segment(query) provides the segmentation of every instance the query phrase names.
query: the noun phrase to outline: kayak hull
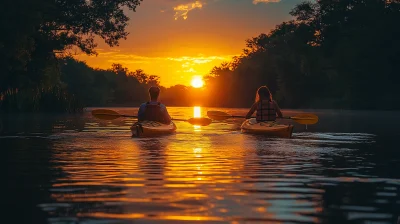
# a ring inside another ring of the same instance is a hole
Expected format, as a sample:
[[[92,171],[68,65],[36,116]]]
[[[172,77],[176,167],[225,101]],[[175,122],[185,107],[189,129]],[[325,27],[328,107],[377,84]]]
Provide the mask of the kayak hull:
[[[169,124],[164,124],[159,122],[153,121],[144,121],[140,122],[137,122],[132,125],[130,129],[132,133],[132,137],[153,137],[170,134],[174,133],[176,130],[176,125],[172,122]]]
[[[278,137],[285,138],[290,138],[292,137],[293,129],[294,126],[290,124],[291,125],[278,124],[275,122],[256,122],[256,119],[252,118],[247,120],[242,123],[241,128],[242,133],[258,134],[261,135]]]

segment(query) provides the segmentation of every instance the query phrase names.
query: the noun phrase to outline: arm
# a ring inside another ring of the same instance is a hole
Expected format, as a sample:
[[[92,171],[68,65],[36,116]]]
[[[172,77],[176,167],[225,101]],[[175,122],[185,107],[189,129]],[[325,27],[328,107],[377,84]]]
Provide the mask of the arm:
[[[143,104],[139,107],[138,116],[138,121],[142,121],[144,120],[144,116],[145,106],[147,105]]]
[[[276,113],[277,113],[279,118],[282,118],[283,116],[283,115],[277,103],[275,102],[277,101],[273,101],[275,106]]]
[[[252,115],[255,111],[257,108],[257,103],[254,103],[249,111],[246,116],[246,119],[250,119]]]
[[[171,118],[168,112],[166,107],[164,106],[163,105],[163,110],[164,118],[163,118],[166,124],[167,122],[169,124],[171,122]]]

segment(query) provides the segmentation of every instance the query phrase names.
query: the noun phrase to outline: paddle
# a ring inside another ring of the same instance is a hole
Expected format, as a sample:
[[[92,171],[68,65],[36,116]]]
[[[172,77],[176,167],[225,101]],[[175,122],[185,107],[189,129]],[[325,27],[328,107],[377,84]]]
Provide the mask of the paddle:
[[[113,120],[122,117],[128,117],[137,118],[137,116],[131,115],[122,115],[115,111],[106,109],[97,109],[92,111],[92,115],[97,118],[99,119],[106,120]],[[176,119],[172,118],[172,120],[179,121],[183,121],[188,122],[193,125],[205,126],[209,125],[212,121],[211,119],[207,118],[191,118],[187,120],[185,119]]]
[[[289,119],[293,120],[298,123],[307,125],[310,124],[314,124],[318,122],[318,116],[317,116],[313,114],[300,114],[290,117],[283,117],[283,119]],[[218,120],[219,121],[224,120],[230,118],[245,118],[245,116],[230,115],[230,114],[220,111],[207,111],[207,116],[214,120]]]

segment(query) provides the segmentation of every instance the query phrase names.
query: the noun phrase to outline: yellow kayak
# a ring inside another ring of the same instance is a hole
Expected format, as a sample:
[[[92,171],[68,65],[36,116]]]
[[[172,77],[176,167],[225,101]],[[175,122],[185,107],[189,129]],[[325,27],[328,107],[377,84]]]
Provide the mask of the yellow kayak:
[[[130,129],[131,129],[132,135],[134,137],[153,137],[168,134],[174,133],[176,129],[176,125],[172,122],[169,124],[164,124],[159,122],[153,121],[143,121],[141,122],[137,122],[132,125]]]
[[[294,126],[292,125],[277,124],[276,122],[257,122],[255,118],[250,118],[252,119],[248,119],[242,123],[241,128],[242,132],[245,133],[260,134],[268,136],[273,136],[285,138],[291,138]]]

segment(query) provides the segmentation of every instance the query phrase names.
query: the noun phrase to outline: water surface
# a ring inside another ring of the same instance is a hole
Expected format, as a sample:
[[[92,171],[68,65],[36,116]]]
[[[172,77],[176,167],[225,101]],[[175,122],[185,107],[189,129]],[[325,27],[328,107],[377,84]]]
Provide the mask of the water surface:
[[[0,146],[5,155],[6,173],[4,194],[6,199],[5,219],[12,223],[178,223],[186,222],[221,223],[395,223],[400,215],[400,154],[397,143],[400,137],[398,112],[326,111],[311,111],[320,117],[319,124],[307,126],[295,124],[293,138],[286,139],[240,134],[241,119],[234,119],[212,124],[206,127],[193,126],[186,122],[176,122],[178,133],[160,138],[131,138],[129,128],[135,119],[123,118],[111,121],[101,121],[91,117],[89,109],[84,115],[3,115],[0,120]],[[173,108],[168,109],[174,118],[188,118],[206,114],[207,108]],[[122,114],[136,114],[138,108],[113,108]],[[244,115],[247,109],[220,109],[233,114]],[[284,110],[285,116],[303,112]]]

